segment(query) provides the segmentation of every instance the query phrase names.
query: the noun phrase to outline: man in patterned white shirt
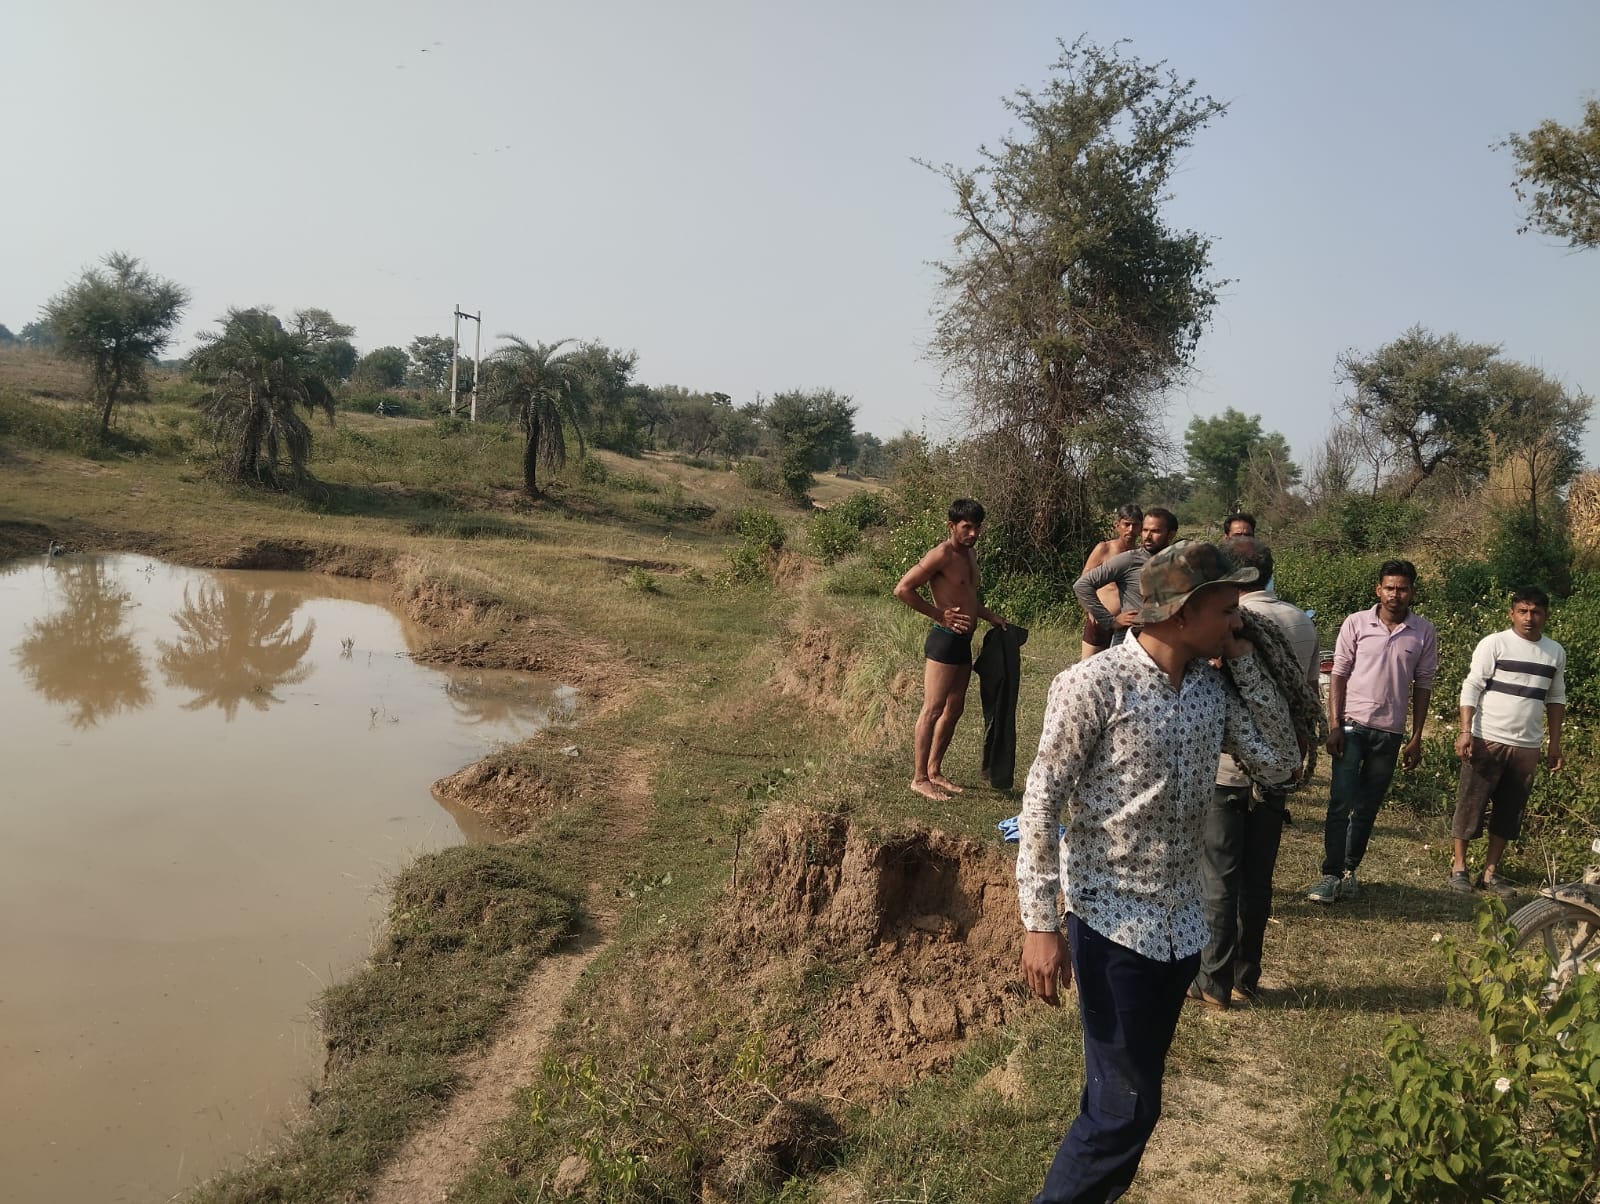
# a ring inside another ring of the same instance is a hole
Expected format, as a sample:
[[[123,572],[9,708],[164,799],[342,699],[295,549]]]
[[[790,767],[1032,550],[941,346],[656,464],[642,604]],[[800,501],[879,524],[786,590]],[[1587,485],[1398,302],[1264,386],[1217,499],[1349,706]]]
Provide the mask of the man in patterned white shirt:
[[[1220,751],[1265,776],[1288,776],[1300,759],[1292,724],[1271,681],[1256,663],[1250,642],[1239,637],[1241,586],[1256,581],[1256,568],[1236,568],[1214,544],[1190,543],[1153,557],[1142,574],[1141,628],[1133,638],[1058,675],[1051,686],[1037,758],[1029,772],[1019,824],[1018,889],[1025,934],[1021,970],[1029,987],[1052,1006],[1076,975],[1087,1071],[1078,1114],[1060,1147],[1034,1204],[1096,1204],[1120,1197],[1132,1180],[1159,1115],[1164,1060],[1208,934],[1199,891],[1202,821]],[[1066,899],[1066,933],[1063,937],[1057,893]],[[1207,663],[1225,657],[1225,671]]]

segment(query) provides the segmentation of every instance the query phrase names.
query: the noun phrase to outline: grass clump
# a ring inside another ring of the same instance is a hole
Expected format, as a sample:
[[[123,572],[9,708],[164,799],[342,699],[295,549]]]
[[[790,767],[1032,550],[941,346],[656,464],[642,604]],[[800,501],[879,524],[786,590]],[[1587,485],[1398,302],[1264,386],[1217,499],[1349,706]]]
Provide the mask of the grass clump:
[[[396,879],[387,932],[366,968],[327,991],[318,1005],[329,1053],[329,1081],[289,1140],[269,1159],[210,1181],[192,1197],[197,1202],[312,1204],[352,1197],[408,1132],[442,1105],[455,1085],[452,1058],[486,1040],[517,990],[538,961],[575,932],[580,909],[574,887],[551,873],[540,850],[529,844],[454,847],[422,857]]]

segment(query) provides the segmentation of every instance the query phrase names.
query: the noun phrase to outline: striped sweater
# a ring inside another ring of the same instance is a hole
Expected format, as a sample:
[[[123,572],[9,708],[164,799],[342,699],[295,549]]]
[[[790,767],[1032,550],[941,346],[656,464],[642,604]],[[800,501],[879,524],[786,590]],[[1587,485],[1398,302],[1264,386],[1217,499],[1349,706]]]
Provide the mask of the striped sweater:
[[[1565,703],[1564,671],[1567,657],[1561,645],[1547,637],[1532,643],[1509,629],[1485,637],[1476,647],[1460,694],[1460,706],[1476,708],[1471,733],[1482,739],[1525,748],[1540,748],[1543,742],[1545,706]]]

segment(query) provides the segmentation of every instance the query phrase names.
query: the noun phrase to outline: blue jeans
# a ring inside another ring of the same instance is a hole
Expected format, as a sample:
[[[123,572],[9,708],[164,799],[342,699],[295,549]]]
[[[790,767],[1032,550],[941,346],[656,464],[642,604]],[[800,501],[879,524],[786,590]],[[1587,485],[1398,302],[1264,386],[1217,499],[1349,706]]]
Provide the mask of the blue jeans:
[[[1068,927],[1084,1041],[1086,1080],[1080,1099],[1080,1111],[1060,1146],[1034,1204],[1101,1204],[1121,1197],[1135,1176],[1146,1144],[1159,1117],[1165,1060],[1184,1003],[1185,993],[1199,963],[1198,953],[1169,963],[1147,958],[1097,933],[1074,915],[1069,917]]]
[[[1325,853],[1321,873],[1334,876],[1357,869],[1368,845],[1377,814],[1392,779],[1402,744],[1402,735],[1353,724],[1345,724],[1343,753],[1332,761],[1330,795],[1325,826]]]
[[[1204,815],[1201,879],[1204,910],[1212,935],[1202,955],[1196,982],[1211,997],[1229,1001],[1233,986],[1250,993],[1259,987],[1265,933],[1271,913],[1272,883],[1284,822],[1284,793],[1271,792],[1251,807],[1251,787],[1215,786]]]

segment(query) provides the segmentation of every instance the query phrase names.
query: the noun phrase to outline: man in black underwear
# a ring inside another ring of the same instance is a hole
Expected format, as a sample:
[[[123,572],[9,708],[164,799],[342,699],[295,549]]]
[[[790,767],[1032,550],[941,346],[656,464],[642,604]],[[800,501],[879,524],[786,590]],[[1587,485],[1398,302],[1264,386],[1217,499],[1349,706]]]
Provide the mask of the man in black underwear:
[[[981,619],[1004,630],[1007,621],[978,603],[979,573],[975,549],[984,519],[984,507],[970,498],[954,500],[948,512],[949,535],[904,575],[893,591],[897,598],[935,623],[925,642],[924,703],[915,726],[913,791],[931,799],[944,800],[961,789],[942,774],[942,760],[962,712],[972,665],[971,643],[976,621]],[[927,585],[931,603],[919,591]]]

